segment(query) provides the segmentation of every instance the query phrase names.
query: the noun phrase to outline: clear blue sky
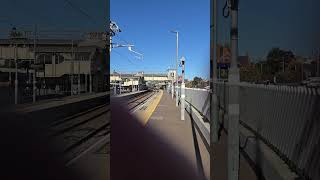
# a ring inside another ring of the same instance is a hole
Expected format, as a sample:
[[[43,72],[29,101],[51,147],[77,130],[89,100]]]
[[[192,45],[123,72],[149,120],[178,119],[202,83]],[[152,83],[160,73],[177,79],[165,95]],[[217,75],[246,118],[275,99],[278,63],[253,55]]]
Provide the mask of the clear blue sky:
[[[104,31],[107,23],[106,17],[107,11],[106,0],[69,0],[73,5],[73,7],[64,0],[1,0],[0,13],[0,35],[6,34],[8,29],[10,29],[11,24],[15,26],[19,29],[28,30],[33,29],[35,23],[38,25],[39,31],[46,30],[51,30],[57,32],[75,30],[83,32],[86,31]],[[85,14],[89,16],[88,18]]]
[[[297,55],[306,56],[310,56],[313,48],[320,48],[320,25],[319,21],[320,17],[320,13],[319,9],[320,5],[320,0],[278,0],[250,1],[240,1],[239,8],[239,48],[240,54],[244,54],[247,50],[252,57],[262,57],[266,56],[268,51],[273,47],[279,47],[284,49],[291,50]],[[218,18],[220,27],[218,28],[220,32],[219,41],[224,42],[225,33],[222,31],[231,23],[222,18],[222,8],[225,1],[221,0],[219,6],[220,6],[218,14],[220,17]]]
[[[209,33],[209,0],[196,1],[176,0],[153,1],[143,0],[130,1],[126,0],[111,0],[111,16],[112,20],[116,21],[123,31],[118,36],[114,38],[114,42],[124,43],[127,41],[134,44],[138,50],[144,53],[145,57],[143,61],[137,59],[126,49],[115,48],[111,54],[111,70],[128,71],[136,71],[140,70],[149,71],[165,71],[168,66],[173,66],[175,59],[175,35],[168,32],[171,28],[180,30],[180,55],[186,56],[186,78],[192,78],[195,76],[208,77],[209,71],[209,42],[210,38]],[[272,47],[279,47],[288,50],[292,50],[296,55],[307,56],[311,55],[312,49],[320,47],[320,25],[319,21],[320,15],[320,11],[316,8],[320,6],[320,0],[307,0],[303,1],[299,0],[271,0],[267,1],[240,1],[239,14],[239,52],[241,56],[247,52],[255,59],[258,57],[265,57]],[[220,1],[218,11],[219,31],[218,42],[224,42],[226,37],[228,39],[230,22],[222,17],[221,11],[225,1]]]
[[[168,32],[172,29],[179,30],[179,56],[185,56],[186,60],[186,78],[191,78],[195,76],[208,77],[209,73],[209,52],[210,34],[209,30],[210,24],[210,17],[209,0],[201,1],[165,0],[158,1],[142,0],[129,1],[127,0],[111,0],[111,19],[116,22],[122,30],[118,37],[114,36],[114,41],[122,44],[126,41],[135,45],[134,49],[144,54],[144,59],[140,60],[134,57],[134,55],[125,48],[114,48],[111,53],[111,70],[131,72],[132,71],[159,72],[165,72],[168,67],[175,67],[176,51],[176,38],[175,34]]]
[[[209,32],[210,16],[209,0],[163,0],[159,1],[143,0],[110,0],[111,8],[111,18],[118,23],[123,31],[113,40],[122,44],[126,41],[135,45],[135,50],[144,53],[144,60],[135,59],[133,54],[124,48],[113,49],[111,56],[111,70],[158,72],[164,71],[170,66],[175,66],[175,35],[168,31],[172,29],[180,30],[180,58],[183,54],[186,58],[186,77],[191,78],[195,76],[208,77],[209,71],[209,43],[210,37]],[[291,50],[297,55],[310,56],[312,49],[320,47],[320,12],[318,8],[320,4],[319,0],[270,0],[266,1],[240,1],[239,14],[239,46],[240,54],[244,54],[247,50],[252,57],[264,57],[273,46]],[[69,0],[76,8],[70,7],[65,0],[2,0],[0,8],[0,36],[6,34],[12,23],[19,28],[31,29],[37,23],[40,29],[53,29],[58,32],[70,29],[76,29],[80,31],[104,31],[107,24],[106,19],[107,9],[105,0]],[[222,18],[221,12],[224,0],[219,1],[219,28],[219,42],[224,41],[224,37],[228,36],[229,32],[228,27],[229,22]],[[90,19],[77,10],[78,8],[90,16]]]

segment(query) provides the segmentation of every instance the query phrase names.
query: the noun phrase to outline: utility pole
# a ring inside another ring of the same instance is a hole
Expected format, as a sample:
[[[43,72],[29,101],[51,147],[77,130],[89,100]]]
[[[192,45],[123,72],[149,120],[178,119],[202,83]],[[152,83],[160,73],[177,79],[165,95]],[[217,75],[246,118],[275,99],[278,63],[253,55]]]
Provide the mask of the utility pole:
[[[34,65],[33,80],[33,103],[37,102],[36,101],[36,67],[35,69],[36,61],[36,55],[37,57],[36,52],[36,37],[37,25],[35,25],[34,30]]]
[[[17,45],[14,46],[14,51],[15,67],[15,104],[18,104],[18,69],[17,54]]]
[[[181,91],[181,120],[185,120],[185,85],[184,81],[185,73],[185,58],[183,57],[181,58],[182,72],[182,76]]]
[[[239,119],[240,115],[239,98],[239,87],[238,83],[240,82],[239,70],[237,62],[238,54],[238,0],[231,0],[230,8],[231,12],[231,33],[230,31],[231,38],[231,64],[228,81],[229,81],[229,89],[228,118],[229,116],[228,123],[228,180],[238,180],[239,172]]]

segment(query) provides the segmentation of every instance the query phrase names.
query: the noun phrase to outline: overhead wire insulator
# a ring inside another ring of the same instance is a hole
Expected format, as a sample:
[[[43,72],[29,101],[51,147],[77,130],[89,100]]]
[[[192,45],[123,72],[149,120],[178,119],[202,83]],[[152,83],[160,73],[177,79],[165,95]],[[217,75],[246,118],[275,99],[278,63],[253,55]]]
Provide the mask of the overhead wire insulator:
[[[112,32],[110,32],[112,36],[115,36],[115,34],[121,32],[121,30],[117,24],[115,22],[111,21],[110,22],[110,31]]]

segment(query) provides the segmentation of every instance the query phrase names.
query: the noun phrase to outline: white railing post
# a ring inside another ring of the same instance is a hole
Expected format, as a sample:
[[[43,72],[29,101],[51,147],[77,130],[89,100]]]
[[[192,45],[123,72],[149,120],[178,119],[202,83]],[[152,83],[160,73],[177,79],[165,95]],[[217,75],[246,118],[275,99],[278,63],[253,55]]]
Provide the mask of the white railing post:
[[[238,84],[240,81],[238,63],[237,64],[238,54],[238,0],[231,0],[231,32],[231,64],[229,73],[228,77],[229,85],[229,91],[228,114],[228,180],[238,180],[239,172],[239,119],[240,115],[239,100],[239,88]]]

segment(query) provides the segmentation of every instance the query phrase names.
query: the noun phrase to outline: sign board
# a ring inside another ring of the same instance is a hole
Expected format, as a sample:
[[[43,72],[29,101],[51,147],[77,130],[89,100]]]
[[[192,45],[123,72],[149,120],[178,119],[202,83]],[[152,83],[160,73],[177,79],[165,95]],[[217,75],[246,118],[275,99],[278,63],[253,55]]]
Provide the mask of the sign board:
[[[217,68],[223,69],[227,69],[230,68],[230,63],[218,63],[217,66]]]

